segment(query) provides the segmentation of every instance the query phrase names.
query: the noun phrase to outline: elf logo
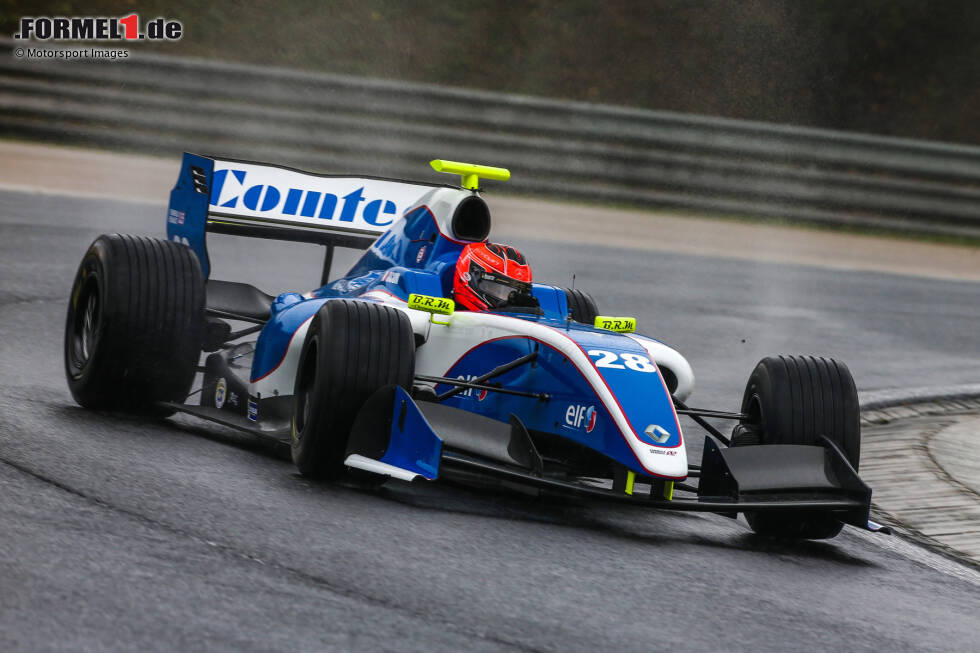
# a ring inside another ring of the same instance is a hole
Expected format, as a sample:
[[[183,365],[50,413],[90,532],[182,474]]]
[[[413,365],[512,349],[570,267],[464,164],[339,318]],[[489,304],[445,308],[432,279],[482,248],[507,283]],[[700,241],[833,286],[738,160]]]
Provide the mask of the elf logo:
[[[584,427],[586,432],[590,433],[594,430],[597,419],[597,412],[594,406],[576,405],[574,404],[569,406],[566,411],[565,420],[566,425],[575,428],[580,428]]]
[[[460,394],[463,396],[470,397],[474,397],[479,401],[483,401],[487,395],[488,390],[482,389],[469,388]],[[478,377],[475,375],[458,375],[457,379],[461,381],[470,382],[475,382]]]

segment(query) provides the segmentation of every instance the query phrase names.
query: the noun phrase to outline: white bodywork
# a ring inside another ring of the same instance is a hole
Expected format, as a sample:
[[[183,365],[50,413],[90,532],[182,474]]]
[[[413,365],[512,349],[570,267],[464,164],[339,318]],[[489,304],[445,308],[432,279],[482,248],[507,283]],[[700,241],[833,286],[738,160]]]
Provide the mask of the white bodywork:
[[[436,187],[431,190],[418,199],[407,209],[406,213],[410,213],[421,206],[427,207],[432,214],[442,235],[455,241],[455,235],[452,229],[452,218],[456,208],[462,200],[473,195],[472,191],[453,188]]]
[[[677,380],[677,387],[673,394],[678,400],[685,401],[693,391],[695,382],[693,370],[688,361],[678,352],[661,342],[636,334],[628,336],[645,348],[650,357],[661,369],[666,368],[673,372]]]

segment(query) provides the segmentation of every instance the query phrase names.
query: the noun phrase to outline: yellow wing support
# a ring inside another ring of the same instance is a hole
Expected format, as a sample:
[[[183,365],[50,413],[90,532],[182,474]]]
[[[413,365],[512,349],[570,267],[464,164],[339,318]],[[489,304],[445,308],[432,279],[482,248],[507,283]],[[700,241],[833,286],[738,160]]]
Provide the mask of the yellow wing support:
[[[655,481],[651,491],[651,497],[655,498],[655,494],[662,483],[662,497],[667,501],[672,501],[673,497],[674,481]],[[625,494],[632,496],[634,492],[636,473],[631,470],[627,470],[625,484]]]
[[[502,168],[479,165],[437,159],[430,162],[431,167],[438,172],[461,175],[461,187],[473,190],[478,190],[480,177],[501,181],[506,181],[510,179],[510,171]]]

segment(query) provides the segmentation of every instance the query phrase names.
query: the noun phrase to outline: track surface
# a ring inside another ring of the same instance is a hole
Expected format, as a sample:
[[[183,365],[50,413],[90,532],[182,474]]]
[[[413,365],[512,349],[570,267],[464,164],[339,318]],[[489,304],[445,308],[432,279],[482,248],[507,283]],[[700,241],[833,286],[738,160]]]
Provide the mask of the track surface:
[[[0,650],[583,650],[974,650],[980,630],[979,574],[894,537],[874,536],[849,528],[832,542],[784,545],[753,537],[743,523],[723,518],[529,502],[431,486],[367,493],[305,481],[276,453],[224,430],[180,418],[156,423],[83,411],[72,403],[62,376],[61,341],[67,293],[78,261],[89,242],[101,232],[162,233],[164,207],[0,191]],[[815,353],[847,360],[861,390],[976,382],[980,285],[873,273],[521,241],[539,279],[562,283],[577,272],[577,286],[593,292],[606,312],[638,315],[641,326],[687,354],[699,377],[692,405],[733,408],[753,364],[771,353]],[[307,288],[318,275],[319,251],[308,246],[214,238],[215,278],[241,278],[272,292]],[[699,455],[699,437],[688,427],[693,456]],[[271,257],[267,267],[253,264],[258,255]]]

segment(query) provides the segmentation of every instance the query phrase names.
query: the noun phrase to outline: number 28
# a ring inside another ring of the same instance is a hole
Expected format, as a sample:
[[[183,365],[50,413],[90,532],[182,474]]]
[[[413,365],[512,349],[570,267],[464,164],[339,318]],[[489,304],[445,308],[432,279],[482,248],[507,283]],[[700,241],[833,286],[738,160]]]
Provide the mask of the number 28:
[[[615,369],[628,369],[640,372],[652,373],[656,371],[656,367],[647,357],[632,353],[625,353],[618,355],[615,353],[603,350],[594,349],[587,352],[590,357],[599,357],[595,363],[596,367],[601,367]],[[624,361],[622,363],[616,362],[620,360]]]

